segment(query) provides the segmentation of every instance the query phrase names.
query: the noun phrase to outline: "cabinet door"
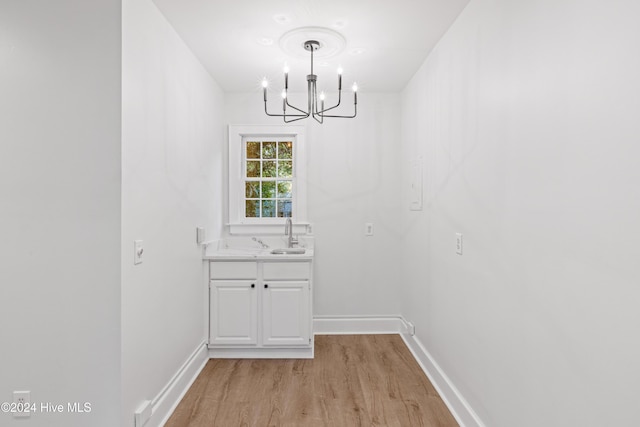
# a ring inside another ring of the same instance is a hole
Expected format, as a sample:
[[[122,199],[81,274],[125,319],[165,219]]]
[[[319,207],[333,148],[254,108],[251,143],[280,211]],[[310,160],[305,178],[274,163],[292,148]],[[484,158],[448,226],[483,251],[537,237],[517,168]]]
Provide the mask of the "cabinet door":
[[[218,281],[211,281],[210,292],[210,344],[222,344],[241,345],[257,344],[257,292],[256,281],[242,281],[238,280]]]
[[[266,346],[273,346],[310,345],[310,302],[309,281],[265,281],[262,298],[263,315],[262,332],[262,343]]]

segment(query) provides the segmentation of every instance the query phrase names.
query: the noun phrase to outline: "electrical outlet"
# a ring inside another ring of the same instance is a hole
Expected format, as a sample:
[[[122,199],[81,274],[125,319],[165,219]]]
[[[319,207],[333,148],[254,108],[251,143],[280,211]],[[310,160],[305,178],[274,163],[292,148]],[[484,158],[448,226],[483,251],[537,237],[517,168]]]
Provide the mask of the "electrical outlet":
[[[30,417],[31,413],[30,406],[31,401],[30,396],[30,391],[13,391],[13,403],[15,404],[16,412],[13,412],[13,418],[25,418]]]
[[[372,223],[365,223],[365,235],[368,236],[373,236],[374,234],[374,224]]]
[[[153,410],[152,405],[150,400],[145,400],[136,410],[134,414],[134,423],[135,427],[140,427],[144,426],[151,417]]]
[[[406,329],[408,334],[412,336],[416,335],[415,334],[415,326],[413,323],[406,321]]]
[[[460,255],[464,254],[463,253],[463,237],[462,233],[456,233],[456,253]]]

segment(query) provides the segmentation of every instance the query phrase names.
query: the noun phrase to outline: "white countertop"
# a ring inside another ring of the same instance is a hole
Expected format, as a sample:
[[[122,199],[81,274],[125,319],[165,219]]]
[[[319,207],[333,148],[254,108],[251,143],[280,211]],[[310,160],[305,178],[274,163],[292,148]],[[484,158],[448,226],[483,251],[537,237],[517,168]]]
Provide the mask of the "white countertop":
[[[314,255],[314,249],[307,249],[304,254],[271,254],[271,248],[257,251],[237,249],[233,248],[234,249],[219,249],[214,251],[206,252],[202,259],[209,260],[224,260],[228,261],[239,260],[312,260]]]
[[[275,249],[286,248],[286,240],[279,237],[259,237],[260,243],[252,238],[232,238],[209,243],[205,246],[204,250],[203,259],[215,261],[270,260],[299,260],[301,261],[312,260],[314,256],[314,243],[313,238],[307,237],[300,237],[300,242],[296,247],[305,248],[305,254],[272,254],[271,251]]]

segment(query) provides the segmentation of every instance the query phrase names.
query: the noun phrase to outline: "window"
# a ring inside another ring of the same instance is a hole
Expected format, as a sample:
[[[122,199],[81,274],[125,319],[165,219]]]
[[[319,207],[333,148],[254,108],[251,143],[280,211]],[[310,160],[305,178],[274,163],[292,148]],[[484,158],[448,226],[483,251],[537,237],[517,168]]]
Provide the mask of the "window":
[[[245,207],[244,218],[251,218],[292,217],[293,179],[293,160],[294,142],[289,138],[274,140],[268,136],[266,141],[253,137],[243,137],[244,167]]]
[[[286,218],[292,217],[296,233],[305,233],[307,225],[306,210],[306,172],[304,126],[232,125],[229,129],[229,225],[231,234],[275,233],[280,234]]]

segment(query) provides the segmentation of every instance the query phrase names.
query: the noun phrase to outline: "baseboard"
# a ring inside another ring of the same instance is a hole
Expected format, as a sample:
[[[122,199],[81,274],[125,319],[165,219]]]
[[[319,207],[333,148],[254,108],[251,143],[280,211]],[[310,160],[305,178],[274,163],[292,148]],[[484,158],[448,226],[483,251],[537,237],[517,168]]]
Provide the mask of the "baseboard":
[[[150,418],[144,425],[144,427],[159,427],[164,425],[197,377],[202,370],[209,359],[206,341],[202,341],[196,348],[184,364],[180,368],[159,394],[152,401],[152,414]]]
[[[294,348],[252,348],[248,349],[238,348],[227,348],[216,346],[210,346],[208,352],[209,358],[224,359],[253,359],[257,358],[262,359],[314,359],[314,347]]]
[[[401,333],[400,335],[418,363],[436,389],[458,423],[463,427],[485,427],[485,425],[471,407],[448,377],[436,362],[417,337],[408,333]]]
[[[401,316],[314,316],[313,325],[315,335],[336,335],[359,334],[395,334],[405,332],[406,328],[405,323]]]

